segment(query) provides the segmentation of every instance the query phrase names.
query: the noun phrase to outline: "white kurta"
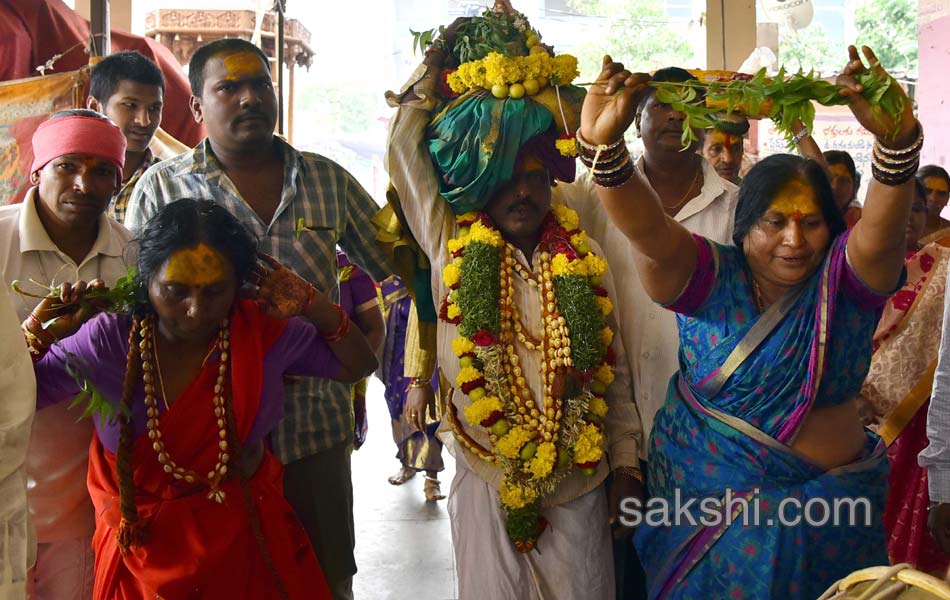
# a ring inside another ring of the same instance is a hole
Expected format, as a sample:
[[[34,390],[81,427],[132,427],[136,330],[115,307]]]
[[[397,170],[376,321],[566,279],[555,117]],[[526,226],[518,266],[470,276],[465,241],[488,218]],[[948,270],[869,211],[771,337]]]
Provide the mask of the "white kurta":
[[[29,524],[26,491],[25,461],[35,406],[36,388],[32,365],[6,285],[0,288],[0,339],[4,340],[0,348],[0,441],[0,598],[7,600],[18,600],[26,597],[26,574],[35,557],[35,544]]]

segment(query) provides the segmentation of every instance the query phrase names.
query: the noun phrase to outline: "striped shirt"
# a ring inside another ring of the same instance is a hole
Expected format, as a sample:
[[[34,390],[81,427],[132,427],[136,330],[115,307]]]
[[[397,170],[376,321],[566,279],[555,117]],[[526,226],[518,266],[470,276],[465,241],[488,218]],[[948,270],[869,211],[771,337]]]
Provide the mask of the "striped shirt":
[[[300,152],[275,136],[275,142],[284,156],[284,177],[280,202],[270,223],[265,223],[244,200],[213,154],[207,138],[191,151],[155,165],[142,176],[131,197],[127,211],[126,226],[136,232],[164,205],[182,198],[210,198],[227,209],[260,239],[260,249],[280,261],[326,294],[335,302],[339,299],[336,246],[342,247],[352,261],[381,281],[393,271],[388,259],[376,243],[371,220],[379,208],[351,174],[333,161],[315,154]],[[283,418],[272,437],[274,450],[284,463],[307,457],[342,443],[352,443],[354,423],[349,386],[324,379],[293,377],[286,380]]]
[[[153,165],[161,161],[161,159],[153,155],[150,149],[146,149],[142,162],[129,179],[123,182],[119,191],[114,197],[109,207],[105,213],[120,223],[124,223],[128,204],[135,186],[147,169]]]

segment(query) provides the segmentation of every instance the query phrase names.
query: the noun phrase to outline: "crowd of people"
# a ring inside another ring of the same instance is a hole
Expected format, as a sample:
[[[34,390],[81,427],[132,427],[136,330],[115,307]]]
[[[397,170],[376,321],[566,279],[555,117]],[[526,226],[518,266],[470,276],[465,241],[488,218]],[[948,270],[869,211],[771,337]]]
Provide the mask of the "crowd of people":
[[[863,567],[903,563],[943,578],[950,563],[950,335],[945,340],[950,224],[941,216],[950,196],[950,175],[938,165],[919,166],[924,130],[907,100],[899,114],[884,116],[863,96],[859,78],[872,69],[887,77],[871,50],[851,48],[837,83],[854,117],[876,140],[867,196],[857,201],[861,175],[847,152],[821,150],[801,121],[792,127],[799,154],[779,154],[742,166],[748,118],[730,114],[683,145],[684,114],[662,99],[650,82],[689,85],[695,75],[679,67],[634,74],[608,57],[586,94],[569,87],[520,99],[482,92],[446,99],[444,71],[461,23],[445,27],[405,86],[385,96],[394,110],[385,162],[392,184],[383,211],[347,170],[274,135],[278,103],[266,54],[248,41],[223,38],[200,47],[190,59],[191,111],[208,136],[190,151],[161,162],[148,149],[163,116],[164,78],[156,65],[134,51],[112,54],[93,67],[87,108],[55,112],[33,135],[32,187],[22,203],[0,207],[0,328],[12,342],[0,351],[4,400],[0,414],[0,592],[6,599],[352,598],[356,567],[351,454],[367,438],[365,381],[375,370],[384,383],[399,469],[388,481],[397,486],[422,472],[426,501],[442,500],[443,444],[456,462],[448,503],[460,599],[587,600],[654,598],[816,598],[837,580]],[[781,508],[788,499],[808,503],[863,499],[852,524],[786,523]],[[633,127],[644,154],[633,160],[623,136]],[[662,504],[672,520],[644,518]],[[569,138],[578,158],[555,148]]]

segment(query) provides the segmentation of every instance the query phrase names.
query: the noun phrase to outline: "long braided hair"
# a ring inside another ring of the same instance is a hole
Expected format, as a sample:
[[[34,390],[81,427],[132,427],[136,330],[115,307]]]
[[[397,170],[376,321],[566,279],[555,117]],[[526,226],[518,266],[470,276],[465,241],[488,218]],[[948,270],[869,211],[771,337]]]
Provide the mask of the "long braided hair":
[[[224,208],[208,200],[182,199],[167,205],[147,222],[133,246],[137,248],[135,284],[135,300],[129,337],[129,347],[121,400],[120,433],[116,457],[116,467],[119,490],[121,521],[116,534],[120,551],[124,556],[131,547],[145,545],[148,536],[145,525],[140,519],[135,499],[134,469],[132,458],[135,436],[135,427],[132,411],[133,399],[143,379],[141,355],[142,321],[154,312],[148,297],[148,284],[176,251],[205,243],[219,251],[233,266],[237,283],[243,283],[252,272],[257,259],[257,240],[239,221]],[[227,411],[233,415],[232,395],[226,393]],[[229,438],[236,440],[232,419],[228,419]]]

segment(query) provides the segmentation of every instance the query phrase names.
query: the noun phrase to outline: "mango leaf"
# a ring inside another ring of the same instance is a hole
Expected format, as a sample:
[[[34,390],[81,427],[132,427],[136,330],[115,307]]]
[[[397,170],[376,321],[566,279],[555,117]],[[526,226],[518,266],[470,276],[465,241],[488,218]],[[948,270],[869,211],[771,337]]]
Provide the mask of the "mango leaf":
[[[66,352],[65,370],[79,385],[81,390],[72,400],[69,405],[70,410],[85,403],[85,408],[76,421],[98,415],[102,423],[113,422],[119,413],[130,419],[131,414],[128,408],[118,403],[114,403],[107,399],[95,385],[84,376],[75,364],[76,356],[68,352]]]

